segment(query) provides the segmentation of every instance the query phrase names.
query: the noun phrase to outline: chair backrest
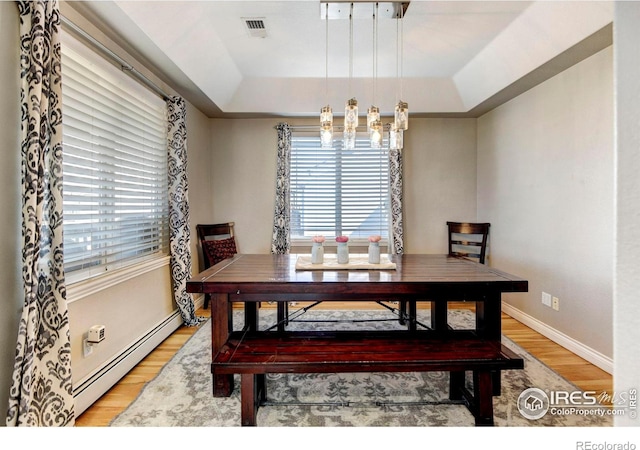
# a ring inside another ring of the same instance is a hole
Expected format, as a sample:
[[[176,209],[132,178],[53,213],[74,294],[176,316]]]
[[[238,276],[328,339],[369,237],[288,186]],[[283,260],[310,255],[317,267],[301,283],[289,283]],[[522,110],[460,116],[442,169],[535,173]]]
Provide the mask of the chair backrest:
[[[484,265],[487,249],[487,245],[490,223],[473,223],[447,222],[448,230],[448,249],[449,255],[463,257],[476,260]]]
[[[227,258],[232,256],[237,253],[237,247],[235,239],[234,226],[234,222],[211,224],[197,224],[196,228],[203,257],[204,269],[208,268]]]

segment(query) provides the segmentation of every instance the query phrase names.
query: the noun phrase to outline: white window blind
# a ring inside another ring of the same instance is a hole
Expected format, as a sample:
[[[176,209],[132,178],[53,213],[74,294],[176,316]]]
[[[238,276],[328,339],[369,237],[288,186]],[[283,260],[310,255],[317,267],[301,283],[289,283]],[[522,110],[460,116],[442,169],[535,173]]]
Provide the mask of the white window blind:
[[[291,186],[290,198],[291,208],[291,240],[308,240],[310,236],[321,234],[329,239],[342,234],[356,240],[365,240],[372,234],[381,235],[386,241],[388,237],[389,178],[388,171],[388,144],[386,139],[381,149],[372,149],[366,136],[357,136],[355,150],[342,149],[342,140],[336,139],[332,149],[322,149],[319,137],[292,130],[291,166],[290,170]]]
[[[68,34],[64,34],[62,49],[63,167],[63,216],[65,273],[70,281],[77,281],[137,262],[141,259],[166,255],[168,251],[167,135],[165,102],[147,89]]]

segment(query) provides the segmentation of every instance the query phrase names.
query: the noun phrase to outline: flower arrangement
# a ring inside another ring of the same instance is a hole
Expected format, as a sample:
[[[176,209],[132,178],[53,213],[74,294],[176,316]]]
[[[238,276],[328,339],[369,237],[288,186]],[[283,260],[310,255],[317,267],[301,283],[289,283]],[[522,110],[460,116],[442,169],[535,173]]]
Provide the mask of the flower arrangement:
[[[381,236],[379,235],[373,235],[369,236],[368,240],[373,243],[377,243],[381,241]]]
[[[321,244],[325,242],[325,237],[322,235],[315,235],[312,239],[314,243],[319,243]]]
[[[348,242],[349,238],[346,236],[339,236],[334,240],[339,243],[344,243]]]

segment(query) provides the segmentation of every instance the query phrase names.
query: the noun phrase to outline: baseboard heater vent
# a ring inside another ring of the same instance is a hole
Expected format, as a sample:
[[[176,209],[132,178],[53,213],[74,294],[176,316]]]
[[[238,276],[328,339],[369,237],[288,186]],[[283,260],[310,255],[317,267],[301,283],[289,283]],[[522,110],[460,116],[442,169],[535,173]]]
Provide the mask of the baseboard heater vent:
[[[154,327],[128,347],[108,361],[101,367],[80,382],[74,387],[73,392],[75,403],[76,418],[105,393],[166,338],[172,334],[183,322],[180,314],[177,310]]]

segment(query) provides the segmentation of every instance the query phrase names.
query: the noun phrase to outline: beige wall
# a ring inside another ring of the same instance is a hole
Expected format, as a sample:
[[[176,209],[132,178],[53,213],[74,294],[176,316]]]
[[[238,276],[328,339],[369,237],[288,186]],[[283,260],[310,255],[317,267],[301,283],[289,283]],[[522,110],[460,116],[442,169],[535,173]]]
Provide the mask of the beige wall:
[[[446,220],[475,219],[476,205],[475,119],[412,119],[410,129],[405,133],[404,164],[405,235],[405,252],[446,252]],[[268,253],[270,249],[274,206],[277,140],[275,126],[279,121],[286,121],[291,125],[315,124],[315,121],[296,119],[213,119],[212,124],[212,165],[214,210],[213,219],[217,221],[235,220],[240,251],[247,253]]]
[[[447,221],[476,221],[476,119],[411,119],[411,125],[405,136],[405,148],[403,152],[404,174],[404,203],[405,253],[447,253]]]
[[[20,186],[20,100],[19,64],[18,11],[15,2],[0,2],[0,57],[2,61],[0,65],[0,134],[0,158],[2,162],[0,166],[0,210],[4,216],[0,223],[0,235],[4,237],[0,242],[0,326],[0,425],[5,423],[11,379],[13,368],[18,325],[23,297],[21,285],[20,216],[21,195]]]
[[[507,296],[508,303],[550,327],[609,357],[612,353],[613,196],[614,189],[613,80],[612,48],[602,51],[478,119],[478,220],[492,222],[491,237],[492,265],[529,279],[529,293]],[[540,303],[543,291],[560,298],[560,310],[556,311]]]
[[[197,240],[196,223],[206,223],[213,218],[213,178],[211,170],[212,162],[210,119],[190,104],[188,104],[187,113],[187,126],[188,134],[187,151],[188,181],[190,213],[191,247],[193,261],[192,266],[192,274],[198,274],[202,266],[201,257]]]

